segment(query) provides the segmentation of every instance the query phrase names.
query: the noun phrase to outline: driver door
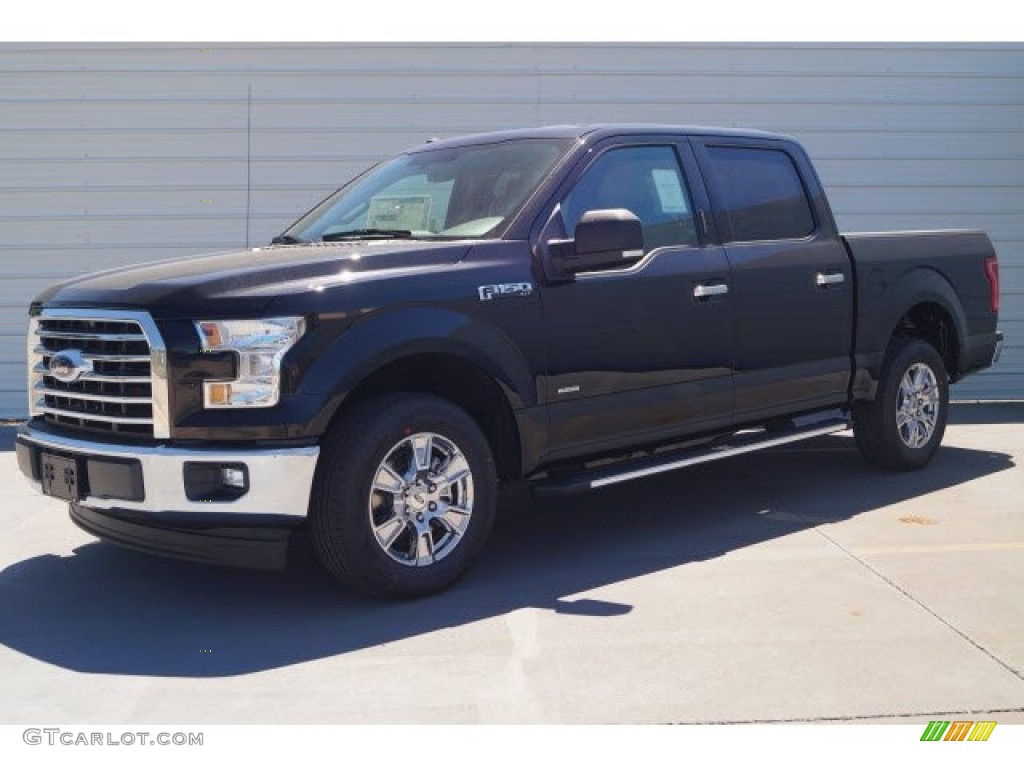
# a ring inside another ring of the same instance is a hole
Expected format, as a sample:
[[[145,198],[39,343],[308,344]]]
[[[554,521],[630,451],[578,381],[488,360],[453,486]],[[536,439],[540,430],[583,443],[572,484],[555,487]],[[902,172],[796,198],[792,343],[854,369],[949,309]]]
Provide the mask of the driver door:
[[[707,221],[707,201],[689,146],[674,136],[669,140],[599,145],[577,170],[559,198],[559,211],[552,216],[570,237],[583,212],[623,207],[640,218],[644,237],[643,257],[627,265],[577,275],[569,281],[546,285],[541,292],[547,339],[547,376],[544,384],[549,420],[549,446],[552,460],[673,438],[729,424],[733,409],[733,322],[730,269],[722,247],[708,242],[709,236],[697,222]]]

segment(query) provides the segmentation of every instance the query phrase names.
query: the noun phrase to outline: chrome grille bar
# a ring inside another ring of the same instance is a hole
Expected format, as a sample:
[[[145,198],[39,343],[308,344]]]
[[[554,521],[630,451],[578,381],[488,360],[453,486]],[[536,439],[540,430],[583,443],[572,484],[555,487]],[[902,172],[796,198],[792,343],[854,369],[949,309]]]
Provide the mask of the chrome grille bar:
[[[127,362],[150,363],[150,355],[137,355],[115,354],[109,355],[101,354],[83,353],[82,357],[87,360],[97,360],[111,362]],[[34,353],[40,356],[47,356],[55,354],[61,351],[61,349],[50,349],[42,345],[38,345],[33,349]],[[48,337],[50,336],[44,331],[43,333]]]
[[[132,375],[116,376],[96,373],[96,372],[84,372],[79,380],[86,381],[104,381],[134,383],[150,383],[153,379],[149,376],[142,376]],[[40,362],[33,366],[32,371],[38,374],[45,374],[48,370]]]
[[[120,403],[148,405],[152,402],[150,396],[138,397],[113,396],[74,391],[54,389],[48,388],[43,385],[37,387],[36,391],[39,395],[60,398],[60,397],[95,401],[99,402]]]
[[[62,416],[87,421],[98,421],[107,422],[115,424],[136,425],[152,425],[152,419],[148,417],[140,418],[123,417],[110,415],[94,416],[84,412],[76,410],[67,410],[40,404],[37,403],[37,408],[41,413]]]
[[[133,341],[138,342],[146,342],[147,340],[144,334],[118,334],[76,333],[52,330],[48,330],[44,333],[47,338],[68,339],[76,339],[117,342]]]

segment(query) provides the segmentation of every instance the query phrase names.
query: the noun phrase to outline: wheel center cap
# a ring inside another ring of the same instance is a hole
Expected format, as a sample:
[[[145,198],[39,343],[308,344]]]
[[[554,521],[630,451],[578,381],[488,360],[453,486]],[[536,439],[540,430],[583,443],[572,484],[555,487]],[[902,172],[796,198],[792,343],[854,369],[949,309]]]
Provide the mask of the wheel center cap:
[[[419,511],[425,508],[428,502],[428,495],[425,488],[415,486],[404,493],[404,496],[406,505],[415,511]]]

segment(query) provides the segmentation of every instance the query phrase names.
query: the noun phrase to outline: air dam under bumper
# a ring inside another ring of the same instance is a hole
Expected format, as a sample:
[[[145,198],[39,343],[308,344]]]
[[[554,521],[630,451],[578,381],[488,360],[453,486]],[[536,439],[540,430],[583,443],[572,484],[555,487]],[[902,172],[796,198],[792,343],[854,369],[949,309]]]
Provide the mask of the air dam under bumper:
[[[87,532],[119,544],[152,553],[212,563],[263,568],[284,567],[290,532],[305,520],[319,449],[315,446],[243,450],[235,447],[181,447],[168,444],[155,446],[114,444],[71,437],[34,427],[31,422],[20,429],[16,440],[19,468],[40,491],[42,486],[41,463],[43,454],[74,461],[78,476],[79,498],[70,500],[72,519]],[[200,500],[186,490],[186,464],[245,467],[247,488],[238,498]]]
[[[118,545],[150,554],[216,565],[269,570],[280,570],[286,567],[290,540],[295,526],[285,523],[275,523],[265,519],[255,520],[236,519],[220,522],[212,519],[192,520],[179,516],[161,515],[142,517],[142,513],[126,510],[93,510],[72,502],[70,506],[70,516],[73,522],[89,534]]]

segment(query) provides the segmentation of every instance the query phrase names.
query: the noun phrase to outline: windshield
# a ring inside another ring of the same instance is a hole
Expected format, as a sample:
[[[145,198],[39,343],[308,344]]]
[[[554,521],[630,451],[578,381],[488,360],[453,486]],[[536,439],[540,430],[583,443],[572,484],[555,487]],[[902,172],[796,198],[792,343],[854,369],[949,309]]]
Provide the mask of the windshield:
[[[376,236],[454,239],[494,236],[501,232],[570,145],[568,140],[542,139],[523,139],[486,145],[476,145],[423,151],[401,155],[378,166],[351,182],[303,217],[278,238],[277,242],[295,242]]]

